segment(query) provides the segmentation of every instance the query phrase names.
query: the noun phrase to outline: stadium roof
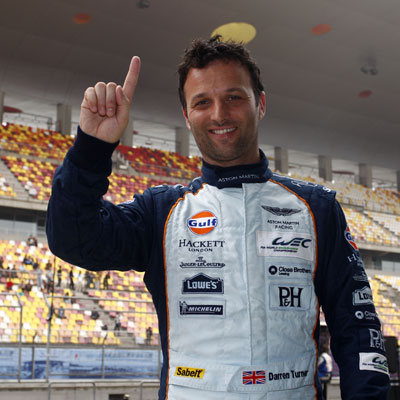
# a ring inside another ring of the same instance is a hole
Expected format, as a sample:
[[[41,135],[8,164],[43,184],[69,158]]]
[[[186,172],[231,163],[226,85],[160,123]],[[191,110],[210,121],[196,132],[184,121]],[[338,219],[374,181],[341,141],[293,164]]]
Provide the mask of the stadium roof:
[[[100,80],[122,82],[132,54],[142,57],[142,71],[134,102],[134,114],[137,119],[164,124],[170,128],[184,126],[177,95],[176,67],[183,49],[193,37],[209,37],[218,26],[232,22],[245,22],[255,27],[256,37],[247,45],[261,68],[268,96],[268,114],[261,127],[261,142],[266,145],[277,146],[400,170],[400,78],[400,54],[398,48],[400,41],[400,3],[394,0],[216,0],[34,0],[3,0],[0,15],[0,90],[6,93],[5,104],[33,114],[54,115],[56,103],[70,103],[73,107],[73,117],[76,121],[84,88]]]

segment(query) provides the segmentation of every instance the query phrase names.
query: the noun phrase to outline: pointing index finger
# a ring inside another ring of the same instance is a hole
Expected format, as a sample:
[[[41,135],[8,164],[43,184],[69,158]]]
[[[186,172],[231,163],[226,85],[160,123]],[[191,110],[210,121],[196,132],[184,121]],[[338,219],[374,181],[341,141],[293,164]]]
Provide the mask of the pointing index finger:
[[[128,72],[124,82],[123,89],[124,95],[128,98],[129,102],[131,102],[133,98],[133,96],[138,80],[140,70],[140,66],[141,62],[139,57],[135,56],[131,60]]]

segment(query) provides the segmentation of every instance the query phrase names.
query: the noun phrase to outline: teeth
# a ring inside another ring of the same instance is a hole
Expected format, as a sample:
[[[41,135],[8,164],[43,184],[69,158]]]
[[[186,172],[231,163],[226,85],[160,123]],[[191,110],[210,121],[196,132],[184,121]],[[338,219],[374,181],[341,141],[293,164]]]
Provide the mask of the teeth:
[[[231,128],[227,129],[213,130],[210,131],[213,133],[219,135],[228,133],[232,132],[237,128]]]

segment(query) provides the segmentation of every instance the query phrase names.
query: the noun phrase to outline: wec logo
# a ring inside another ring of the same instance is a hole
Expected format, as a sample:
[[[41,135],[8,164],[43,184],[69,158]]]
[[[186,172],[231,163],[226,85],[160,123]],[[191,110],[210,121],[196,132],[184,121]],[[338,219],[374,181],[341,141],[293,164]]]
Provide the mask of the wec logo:
[[[218,221],[216,216],[212,212],[208,211],[203,211],[194,215],[187,220],[187,226],[190,231],[198,235],[201,235],[209,233],[217,226]]]
[[[291,239],[291,240],[285,242],[281,237],[274,239],[272,242],[273,245],[284,246],[289,246],[298,247],[302,246],[302,247],[306,248],[310,247],[307,244],[311,242],[311,241],[312,240],[299,237]]]

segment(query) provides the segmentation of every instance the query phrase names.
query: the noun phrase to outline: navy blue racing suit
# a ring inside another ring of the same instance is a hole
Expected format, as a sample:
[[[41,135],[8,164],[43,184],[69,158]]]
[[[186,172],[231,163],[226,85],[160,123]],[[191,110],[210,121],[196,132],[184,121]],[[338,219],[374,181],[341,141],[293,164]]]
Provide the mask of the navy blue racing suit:
[[[388,371],[380,323],[375,311],[371,290],[358,249],[352,238],[343,213],[333,191],[321,186],[273,174],[264,155],[258,164],[221,168],[203,162],[202,175],[188,185],[160,186],[150,188],[130,201],[116,205],[102,199],[108,188],[108,176],[111,172],[111,155],[116,146],[96,139],[79,131],[77,140],[54,175],[52,194],[48,208],[46,229],[50,248],[55,255],[72,264],[94,271],[113,269],[145,271],[144,281],[153,298],[158,317],[163,356],[159,399],[216,399],[323,399],[317,369],[320,306],[324,312],[331,336],[331,351],[340,369],[342,399],[385,399],[389,388]]]

